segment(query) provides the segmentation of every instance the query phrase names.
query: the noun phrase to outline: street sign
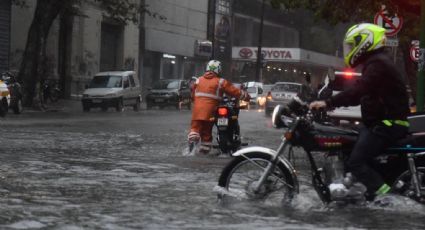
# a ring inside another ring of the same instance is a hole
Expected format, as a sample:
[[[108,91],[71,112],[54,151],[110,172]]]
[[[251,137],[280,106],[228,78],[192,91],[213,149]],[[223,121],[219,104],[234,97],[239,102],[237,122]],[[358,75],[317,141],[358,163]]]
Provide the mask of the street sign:
[[[386,43],[385,41],[385,46],[392,47],[398,47],[399,43],[398,39],[391,38],[387,38]]]
[[[381,10],[375,15],[374,20],[374,24],[376,24],[386,29],[386,33],[384,33],[388,36],[393,36],[397,34],[401,29],[402,27],[403,21],[402,17],[398,17],[397,15],[393,16],[389,15],[387,11],[385,10]]]
[[[413,40],[411,43],[410,53],[410,57],[412,61],[417,62],[418,62],[420,54],[419,43],[419,41],[417,40]]]

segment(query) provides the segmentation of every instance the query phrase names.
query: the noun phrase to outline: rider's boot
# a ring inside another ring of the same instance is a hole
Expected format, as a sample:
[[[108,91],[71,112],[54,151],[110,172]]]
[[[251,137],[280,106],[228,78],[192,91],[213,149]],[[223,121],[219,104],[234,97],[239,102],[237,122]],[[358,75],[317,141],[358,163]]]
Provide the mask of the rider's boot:
[[[367,190],[366,186],[359,182],[355,180],[354,176],[350,173],[347,173],[343,180],[343,182],[344,186],[348,189],[347,196],[348,197],[351,199],[358,200],[364,200],[364,197]]]
[[[188,135],[188,141],[189,153],[191,153],[191,155],[194,155],[197,151],[200,140],[200,136],[199,133],[194,132],[190,132]]]

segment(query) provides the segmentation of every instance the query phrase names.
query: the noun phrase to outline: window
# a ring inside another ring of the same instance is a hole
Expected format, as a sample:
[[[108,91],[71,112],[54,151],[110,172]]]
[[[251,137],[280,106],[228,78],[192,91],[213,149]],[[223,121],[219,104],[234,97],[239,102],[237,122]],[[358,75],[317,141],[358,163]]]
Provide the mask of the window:
[[[89,88],[121,88],[122,86],[122,77],[120,76],[95,76],[90,83]]]
[[[136,86],[133,75],[129,75],[130,85],[131,87],[135,87]]]
[[[124,88],[128,88],[130,86],[129,81],[127,76],[124,76],[123,79],[123,84]]]

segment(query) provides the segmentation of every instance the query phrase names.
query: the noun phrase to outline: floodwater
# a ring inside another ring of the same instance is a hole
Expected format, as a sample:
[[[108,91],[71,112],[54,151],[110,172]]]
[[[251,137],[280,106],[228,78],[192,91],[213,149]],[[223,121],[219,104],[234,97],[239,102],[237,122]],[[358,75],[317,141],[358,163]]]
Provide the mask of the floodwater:
[[[310,186],[302,184],[301,192],[288,207],[277,203],[262,203],[243,200],[229,204],[218,201],[216,184],[221,170],[231,158],[227,157],[191,156],[185,152],[190,113],[186,110],[163,109],[137,112],[127,111],[120,114],[112,111],[83,113],[78,111],[66,111],[54,113],[42,113],[28,112],[18,116],[11,115],[0,120],[0,229],[229,229],[425,229],[425,207],[414,202],[400,197],[391,197],[391,205],[384,207],[371,205],[342,207],[324,206]],[[270,123],[262,111],[241,111],[240,121],[242,133],[249,145],[258,145],[274,148],[278,147],[280,132],[271,128]],[[308,176],[302,176],[302,180],[308,180]]]

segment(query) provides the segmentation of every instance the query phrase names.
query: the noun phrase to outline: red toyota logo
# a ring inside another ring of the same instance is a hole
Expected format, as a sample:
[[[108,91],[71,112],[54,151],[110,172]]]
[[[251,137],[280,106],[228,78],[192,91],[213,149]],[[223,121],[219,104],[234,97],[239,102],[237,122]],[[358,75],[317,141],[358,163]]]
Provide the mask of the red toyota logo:
[[[253,54],[252,50],[248,48],[242,48],[239,52],[240,57],[245,58],[250,58]]]

